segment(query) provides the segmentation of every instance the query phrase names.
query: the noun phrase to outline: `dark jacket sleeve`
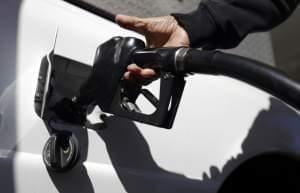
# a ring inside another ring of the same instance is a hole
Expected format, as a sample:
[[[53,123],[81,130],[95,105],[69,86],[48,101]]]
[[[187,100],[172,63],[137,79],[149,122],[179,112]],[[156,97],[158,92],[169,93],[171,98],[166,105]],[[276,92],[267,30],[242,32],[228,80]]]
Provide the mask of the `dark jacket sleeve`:
[[[249,33],[269,30],[284,21],[293,12],[300,0],[203,0],[196,11],[186,14],[172,14],[183,28],[188,32],[192,47],[202,47],[210,49],[223,48],[232,48],[238,45],[243,39]]]

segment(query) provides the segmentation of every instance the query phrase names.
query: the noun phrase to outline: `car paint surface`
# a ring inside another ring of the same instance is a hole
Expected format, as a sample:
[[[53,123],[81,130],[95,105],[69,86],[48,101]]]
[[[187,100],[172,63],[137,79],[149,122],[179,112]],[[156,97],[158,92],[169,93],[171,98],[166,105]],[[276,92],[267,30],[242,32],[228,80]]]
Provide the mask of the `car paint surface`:
[[[113,193],[130,192],[216,192],[224,180],[239,164],[255,155],[270,151],[277,150],[299,154],[299,114],[276,99],[253,87],[235,80],[220,76],[199,75],[187,77],[187,83],[174,125],[171,130],[162,129],[121,118],[113,117],[107,122],[107,128],[99,131],[68,125],[61,125],[59,129],[73,131],[79,141],[81,157],[77,166],[70,171],[63,173],[57,173],[47,170],[42,160],[42,149],[49,136],[49,132],[44,123],[35,113],[33,104],[39,68],[42,57],[51,50],[57,29],[59,33],[55,47],[55,53],[91,66],[96,49],[99,45],[114,36],[132,36],[143,38],[139,35],[125,30],[113,23],[63,1],[55,0],[23,0],[20,6],[17,33],[17,53],[15,70],[16,79],[4,89],[0,98],[1,125],[0,130],[0,171],[1,187],[8,192],[24,193],[35,192],[92,192],[109,192]],[[157,90],[158,85],[152,85],[150,89]]]

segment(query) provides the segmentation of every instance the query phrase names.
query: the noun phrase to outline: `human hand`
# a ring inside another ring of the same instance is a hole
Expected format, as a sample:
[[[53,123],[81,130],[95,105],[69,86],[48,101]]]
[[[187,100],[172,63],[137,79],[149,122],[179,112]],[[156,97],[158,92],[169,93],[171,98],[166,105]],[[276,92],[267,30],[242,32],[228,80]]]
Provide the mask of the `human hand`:
[[[146,18],[142,18],[124,15],[116,15],[116,21],[120,26],[130,30],[132,30],[145,36],[147,43],[148,48],[164,47],[189,47],[190,43],[188,35],[186,31],[181,27],[173,16],[169,16]],[[155,78],[159,74],[155,70],[148,68],[139,68],[136,64],[132,64],[128,66],[127,71],[124,75],[124,79],[140,82],[145,82],[145,80],[150,80]]]

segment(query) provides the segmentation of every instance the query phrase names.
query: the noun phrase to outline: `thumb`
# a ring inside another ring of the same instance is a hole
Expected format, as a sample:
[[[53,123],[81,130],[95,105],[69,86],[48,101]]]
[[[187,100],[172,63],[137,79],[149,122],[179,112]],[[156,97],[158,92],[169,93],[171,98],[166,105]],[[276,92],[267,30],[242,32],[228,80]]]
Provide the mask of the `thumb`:
[[[144,19],[137,17],[124,15],[118,14],[115,19],[116,23],[122,27],[126,29],[132,30],[143,35],[145,34],[146,28],[146,23]]]

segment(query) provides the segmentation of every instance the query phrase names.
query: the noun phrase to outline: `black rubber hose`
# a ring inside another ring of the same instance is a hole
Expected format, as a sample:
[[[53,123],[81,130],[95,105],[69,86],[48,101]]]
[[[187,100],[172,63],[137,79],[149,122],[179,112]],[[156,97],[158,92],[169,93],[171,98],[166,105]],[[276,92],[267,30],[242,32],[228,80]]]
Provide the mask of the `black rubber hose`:
[[[184,72],[194,73],[217,74],[228,76],[242,81],[254,86],[267,92],[283,101],[298,110],[300,110],[300,84],[288,78],[286,75],[272,67],[260,62],[243,57],[216,51],[203,51],[192,49],[187,52],[183,62],[184,66]]]

